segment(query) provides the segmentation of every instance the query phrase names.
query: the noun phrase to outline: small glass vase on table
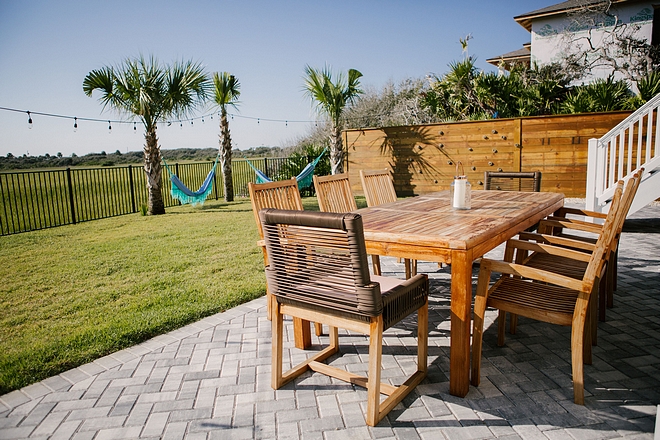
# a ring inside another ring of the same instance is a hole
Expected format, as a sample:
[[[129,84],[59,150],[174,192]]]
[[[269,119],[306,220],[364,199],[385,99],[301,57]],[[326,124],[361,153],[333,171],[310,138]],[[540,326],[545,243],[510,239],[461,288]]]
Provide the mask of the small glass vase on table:
[[[450,197],[453,209],[460,210],[467,210],[471,209],[471,185],[464,172],[462,163],[459,161],[456,166],[456,174],[450,188]]]

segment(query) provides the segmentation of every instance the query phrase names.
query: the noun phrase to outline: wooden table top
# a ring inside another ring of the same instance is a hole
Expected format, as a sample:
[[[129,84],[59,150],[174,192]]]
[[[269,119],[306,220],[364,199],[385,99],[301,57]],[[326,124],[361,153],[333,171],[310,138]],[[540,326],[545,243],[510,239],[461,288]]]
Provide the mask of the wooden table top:
[[[479,190],[472,192],[471,210],[453,210],[450,203],[449,190],[403,199],[396,202],[358,210],[363,218],[365,241],[372,242],[393,243],[404,246],[419,246],[457,250],[473,249],[491,239],[501,235],[516,235],[511,230],[521,231],[562,207],[564,197],[562,193],[534,192],[492,191]]]

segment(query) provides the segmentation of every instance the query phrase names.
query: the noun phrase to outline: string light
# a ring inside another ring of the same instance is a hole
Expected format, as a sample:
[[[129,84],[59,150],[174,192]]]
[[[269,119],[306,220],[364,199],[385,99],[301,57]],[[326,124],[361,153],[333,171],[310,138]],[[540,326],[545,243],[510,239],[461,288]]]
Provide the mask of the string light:
[[[112,134],[112,130],[111,121],[108,120],[108,133],[111,134]]]
[[[28,124],[29,128],[33,128],[32,114],[50,117],[69,119],[74,120],[74,131],[77,124],[77,120],[95,122],[108,122],[108,129],[111,133],[111,123],[122,124],[128,124],[133,123],[135,133],[137,130],[135,121],[117,120],[107,120],[92,118],[87,118],[48,113],[28,111],[4,107],[0,107],[0,110],[27,113],[28,117]],[[261,121],[279,123],[283,123],[288,127],[288,122],[297,123],[314,123],[314,127],[318,127],[318,120],[299,120],[275,119],[247,116],[229,113],[229,115],[233,121],[234,117],[243,119],[256,120],[259,126]],[[207,118],[214,119],[214,112],[209,114],[183,120],[166,121],[167,126],[171,126],[173,122],[179,122],[180,128],[183,128],[183,122],[189,122],[194,127],[194,120],[199,119],[204,123]],[[358,121],[362,120],[366,117],[373,118],[387,116],[388,114],[370,115],[362,116],[354,118],[344,118],[345,123],[352,121]],[[217,115],[220,117],[221,113],[217,111]]]
[[[133,133],[135,134],[137,133],[136,122],[133,122],[133,131],[134,129]]]
[[[74,117],[73,131],[76,132],[77,132],[78,126],[77,121],[77,117]]]

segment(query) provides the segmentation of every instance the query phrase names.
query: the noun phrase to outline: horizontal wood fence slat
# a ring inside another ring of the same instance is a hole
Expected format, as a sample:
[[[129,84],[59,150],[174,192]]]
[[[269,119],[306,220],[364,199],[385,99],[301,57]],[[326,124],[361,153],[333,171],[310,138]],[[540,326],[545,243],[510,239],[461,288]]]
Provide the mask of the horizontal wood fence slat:
[[[362,194],[358,170],[389,169],[393,174],[396,191],[399,196],[408,196],[448,189],[456,172],[456,162],[461,161],[473,189],[483,189],[484,171],[539,171],[543,173],[541,191],[563,192],[566,197],[585,197],[588,144],[589,138],[601,137],[631,113],[627,111],[620,112],[532,117],[459,122],[413,126],[350,130],[344,131],[344,141],[347,149],[346,166],[354,194]]]

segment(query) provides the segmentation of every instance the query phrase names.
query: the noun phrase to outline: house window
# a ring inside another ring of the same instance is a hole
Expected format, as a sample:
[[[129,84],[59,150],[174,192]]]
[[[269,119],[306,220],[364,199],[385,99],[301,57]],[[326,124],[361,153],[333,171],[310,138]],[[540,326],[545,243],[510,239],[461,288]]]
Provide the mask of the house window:
[[[652,27],[651,44],[656,45],[660,44],[660,5],[654,5],[653,25]]]

